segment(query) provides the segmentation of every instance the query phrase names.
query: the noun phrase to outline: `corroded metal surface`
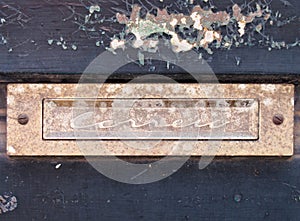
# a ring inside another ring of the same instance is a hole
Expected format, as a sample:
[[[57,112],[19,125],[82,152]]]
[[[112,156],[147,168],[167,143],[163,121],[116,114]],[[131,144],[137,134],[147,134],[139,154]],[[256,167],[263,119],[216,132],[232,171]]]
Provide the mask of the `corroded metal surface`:
[[[116,101],[124,99],[140,99],[141,95],[131,92],[141,86],[146,95],[149,90],[149,96],[145,96],[139,101],[135,103],[136,107],[133,112],[132,119],[138,120],[138,110],[146,110],[141,101],[145,101],[146,106],[151,104],[150,100],[163,106],[171,103],[180,104],[179,100],[188,95],[182,102],[185,108],[190,103],[193,108],[198,101],[206,101],[203,111],[199,113],[200,117],[205,113],[209,113],[207,103],[217,103],[214,101],[222,101],[221,110],[229,109],[232,117],[228,118],[230,123],[222,125],[222,131],[212,130],[211,135],[214,136],[217,131],[219,147],[213,155],[231,156],[236,155],[245,156],[287,156],[293,154],[293,139],[294,85],[250,84],[230,84],[224,85],[203,84],[199,91],[199,84],[181,84],[178,90],[178,84],[126,84],[128,93],[120,93],[125,85],[121,84],[106,84],[100,88],[99,97],[92,97],[88,91],[81,97],[85,102],[90,99],[97,98],[98,104],[94,102],[94,106],[99,107],[105,97],[107,105],[110,99]],[[71,117],[70,106],[74,98],[78,98],[76,84],[10,84],[8,88],[7,120],[8,124],[7,133],[7,151],[9,155],[71,155],[75,156],[86,154],[86,150],[80,149],[75,140],[63,140],[72,138],[70,128],[79,128],[83,125],[73,121],[78,115]],[[173,155],[172,148],[178,144],[194,146],[189,155],[208,155],[208,148],[216,142],[201,136],[204,128],[198,127],[200,136],[191,135],[191,139],[199,138],[199,140],[186,140],[180,135],[178,140],[171,139],[177,136],[172,125],[178,128],[183,125],[173,121],[180,115],[166,115],[169,120],[169,127],[165,127],[165,133],[171,133],[170,140],[164,138],[164,133],[152,134],[150,138],[161,138],[150,149],[136,148],[123,141],[127,135],[118,133],[120,140],[115,139],[96,141],[85,140],[89,155],[105,155],[134,156],[147,155],[152,156]],[[111,121],[101,124],[102,120],[111,120],[99,118],[101,109],[98,108],[99,113],[95,112],[93,120],[97,127],[97,136],[99,136],[99,128],[106,129],[107,125],[114,126]],[[207,97],[203,91],[218,91],[222,87],[222,97],[216,97]],[[243,107],[238,115],[238,108],[233,106],[233,101],[248,101],[248,106]],[[24,126],[17,121],[20,114],[26,114],[30,120]],[[285,118],[280,125],[274,124],[273,119],[275,115],[281,115]],[[152,108],[148,106],[148,114],[160,111],[165,112],[171,109]],[[228,127],[231,127],[233,134],[226,137],[220,132],[228,131]],[[144,128],[135,127],[138,132],[148,136]],[[188,155],[184,148],[175,155]],[[129,126],[139,126],[136,121],[129,121]],[[144,145],[152,140],[141,140],[140,145]],[[150,93],[157,89],[163,96]],[[247,131],[243,136],[237,136],[241,130]],[[139,123],[146,122],[144,113],[140,116],[143,120]],[[101,110],[106,111],[111,111],[107,106]],[[213,128],[212,120],[206,122]],[[231,126],[240,119],[239,125]],[[90,126],[85,118],[83,122]],[[249,121],[245,120],[247,114]],[[96,146],[101,143],[101,148]],[[89,84],[88,89],[93,87]],[[221,118],[216,115],[215,119]],[[259,116],[256,123],[255,118]],[[120,94],[125,95],[120,98]],[[83,113],[87,113],[85,108]],[[140,144],[137,140],[136,145]]]
[[[242,140],[249,139],[258,139],[258,101],[251,99],[153,99],[97,99],[97,100],[85,99],[80,101],[91,107],[83,112],[74,114],[73,109],[76,100],[72,99],[45,99],[43,103],[43,135],[44,139],[58,139],[62,140],[75,139],[148,139],[186,139],[190,140],[201,139],[238,139]],[[74,129],[81,130],[81,133],[74,133]]]

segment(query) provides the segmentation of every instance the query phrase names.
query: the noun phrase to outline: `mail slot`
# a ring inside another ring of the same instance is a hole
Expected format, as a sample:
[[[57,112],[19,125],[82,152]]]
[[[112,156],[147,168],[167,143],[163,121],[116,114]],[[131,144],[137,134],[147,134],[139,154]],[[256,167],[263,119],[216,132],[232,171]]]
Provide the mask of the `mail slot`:
[[[81,97],[77,95],[77,84],[9,84],[8,89],[8,106],[7,151],[9,155],[42,155],[76,156],[85,155],[87,150],[88,155],[151,156],[157,156],[172,155],[172,148],[177,145],[191,146],[194,148],[188,153],[193,156],[205,155],[209,149],[217,144],[218,148],[214,154],[220,156],[288,156],[293,154],[293,133],[294,85],[256,84],[189,84],[181,84],[180,92],[177,84],[144,84],[105,84],[94,97],[88,93]],[[138,87],[151,91],[157,88],[158,94],[146,92],[147,96],[137,96],[134,92]],[[222,88],[222,94],[218,95],[204,95],[203,91],[213,91]],[[139,147],[152,143],[156,144],[150,148],[144,149]],[[78,142],[85,143],[85,152],[78,146]],[[186,151],[182,150],[174,155],[186,155]],[[128,95],[122,92],[123,87],[127,87]],[[88,90],[94,85],[87,85]]]
[[[95,99],[85,99],[79,101],[85,103],[84,108],[77,107],[77,111],[73,110],[77,99],[45,99],[43,102],[43,138],[47,140],[56,139],[66,140],[75,139],[109,139],[188,139],[195,140],[202,139],[207,140],[214,139],[221,140],[225,139],[252,140],[258,139],[258,100],[254,99]],[[74,129],[81,132],[74,133]]]

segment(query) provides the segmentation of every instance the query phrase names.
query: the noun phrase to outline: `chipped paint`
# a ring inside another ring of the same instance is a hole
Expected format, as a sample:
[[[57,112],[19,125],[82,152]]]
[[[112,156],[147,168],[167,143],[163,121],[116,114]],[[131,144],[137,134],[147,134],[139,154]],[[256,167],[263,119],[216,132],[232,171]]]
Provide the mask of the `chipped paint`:
[[[215,41],[220,42],[222,38],[221,34],[217,31],[213,30],[213,25],[224,26],[228,24],[230,17],[228,13],[224,11],[214,13],[210,10],[205,10],[198,6],[194,7],[190,15],[176,14],[168,13],[166,9],[157,9],[157,14],[156,16],[148,12],[144,20],[140,15],[141,7],[137,5],[134,5],[132,11],[130,18],[129,18],[124,14],[117,13],[116,17],[119,23],[126,25],[126,34],[133,34],[136,38],[131,42],[126,42],[135,48],[139,48],[145,51],[149,51],[154,46],[148,43],[155,40],[155,48],[158,44],[157,38],[154,40],[151,36],[155,34],[161,35],[164,34],[171,36],[170,42],[172,46],[173,51],[178,53],[192,50],[194,48],[204,48],[210,53],[209,44]],[[178,25],[180,29],[192,27],[199,33],[197,39],[182,39],[176,30]],[[118,40],[113,38],[110,49],[114,50],[120,47],[112,47]]]
[[[217,7],[210,2],[204,6],[196,5],[196,1],[186,1],[181,3],[179,7],[175,6],[180,2],[176,1],[171,4],[164,3],[165,8],[157,8],[158,5],[153,1],[148,8],[149,4],[140,1],[138,6],[126,1],[126,9],[124,9],[120,3],[118,7],[106,8],[92,2],[88,3],[80,1],[76,6],[65,5],[71,14],[61,20],[64,22],[71,22],[77,26],[72,35],[56,36],[60,33],[52,33],[45,39],[44,43],[50,47],[57,47],[63,50],[72,50],[74,53],[79,50],[77,43],[72,40],[73,34],[80,32],[86,35],[88,39],[95,39],[95,46],[102,47],[114,51],[120,49],[125,50],[128,45],[139,48],[143,51],[148,51],[156,53],[159,46],[156,37],[163,37],[163,42],[168,41],[174,51],[178,53],[196,49],[197,50],[205,50],[211,54],[215,48],[228,49],[235,47],[245,47],[257,45],[271,51],[274,49],[287,49],[300,46],[300,42],[296,39],[292,42],[276,41],[276,36],[268,35],[265,30],[271,26],[275,28],[281,27],[290,23],[298,21],[298,16],[293,16],[287,17],[279,11],[272,11],[270,3],[258,1],[251,1],[242,5],[234,4],[223,11],[216,11]],[[0,3],[0,46],[5,47],[8,53],[16,53],[15,48],[24,44],[30,42],[37,46],[36,51],[40,46],[35,40],[31,39],[14,46],[10,45],[10,38],[13,33],[5,33],[6,26],[15,23],[24,27],[29,20],[34,20],[26,15],[17,4]],[[281,0],[286,7],[294,7],[287,0]],[[120,29],[116,22],[125,26],[125,33]],[[133,34],[136,39],[125,38],[128,34]],[[89,47],[86,44],[79,48]],[[115,42],[116,39],[122,42]],[[173,39],[173,46],[170,39]],[[106,16],[111,13],[111,17]],[[155,46],[150,45],[155,42]],[[214,35],[210,34],[213,30]],[[163,34],[167,35],[170,37],[163,36]],[[145,11],[141,13],[141,9]],[[61,12],[65,15],[65,11]],[[157,14],[152,12],[157,11]],[[125,42],[123,46],[123,39]]]
[[[5,193],[7,194],[0,195],[0,215],[4,213],[10,212],[16,209],[18,205],[17,200],[17,198],[10,193]]]
[[[113,39],[110,44],[110,48],[114,50],[118,49],[119,48],[123,49],[124,51],[125,47],[125,40]]]
[[[258,3],[257,5],[256,3],[256,9],[258,9],[254,12],[252,12],[247,15],[245,15],[241,13],[242,9],[236,4],[234,4],[233,8],[232,6],[233,13],[233,17],[238,23],[239,28],[238,32],[239,32],[241,37],[245,34],[245,30],[246,24],[250,23],[254,22],[253,21],[256,17],[260,17],[263,15],[263,11]],[[269,19],[270,15],[271,14],[267,13],[264,18],[267,20]]]
[[[125,14],[117,13],[116,18],[119,23],[125,25],[125,33],[121,34],[122,38],[127,35],[132,34],[136,37],[132,40],[117,39],[118,37],[113,38],[110,50],[114,51],[119,48],[124,49],[126,44],[143,51],[156,52],[159,44],[158,37],[163,37],[164,41],[169,40],[165,38],[164,34],[170,36],[169,41],[173,51],[177,53],[189,51],[195,49],[204,49],[210,54],[214,53],[210,48],[222,48],[229,49],[233,46],[238,47],[242,45],[249,46],[253,45],[253,31],[246,33],[248,24],[256,24],[254,30],[264,38],[264,44],[269,45],[268,50],[286,48],[288,49],[291,46],[299,46],[298,41],[294,44],[287,45],[284,41],[280,42],[274,41],[272,37],[263,35],[266,22],[274,23],[279,16],[277,12],[275,19],[272,13],[268,6],[256,3],[256,10],[251,12],[245,13],[239,5],[235,4],[231,7],[231,11],[222,11],[214,12],[210,9],[204,9],[198,5],[194,6],[190,14],[186,15],[179,13],[170,13],[165,9],[161,9],[157,8],[157,16],[148,12],[144,18],[140,17],[142,7],[138,5],[133,6],[130,18]],[[183,36],[179,33],[185,34],[185,32],[189,33],[194,32],[196,36]],[[118,41],[122,41],[122,47],[117,47],[113,45]],[[223,27],[229,27],[232,33],[228,33],[228,28],[225,34]],[[155,39],[155,47],[151,47],[149,43]],[[248,40],[242,38],[247,35]],[[239,59],[237,66],[241,63]],[[263,21],[257,19],[263,18]]]

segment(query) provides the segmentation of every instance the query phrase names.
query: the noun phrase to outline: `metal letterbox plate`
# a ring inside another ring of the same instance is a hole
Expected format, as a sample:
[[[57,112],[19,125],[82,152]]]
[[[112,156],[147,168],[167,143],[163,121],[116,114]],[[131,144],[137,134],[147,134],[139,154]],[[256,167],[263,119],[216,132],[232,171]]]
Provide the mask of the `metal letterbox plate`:
[[[52,155],[59,156],[70,155],[74,156],[85,155],[152,156],[175,155],[263,156],[288,156],[293,154],[294,85],[250,84],[114,84],[105,84],[101,85],[91,84],[82,85],[70,84],[9,84],[8,88],[7,107],[7,153],[12,156],[22,155],[39,156]]]

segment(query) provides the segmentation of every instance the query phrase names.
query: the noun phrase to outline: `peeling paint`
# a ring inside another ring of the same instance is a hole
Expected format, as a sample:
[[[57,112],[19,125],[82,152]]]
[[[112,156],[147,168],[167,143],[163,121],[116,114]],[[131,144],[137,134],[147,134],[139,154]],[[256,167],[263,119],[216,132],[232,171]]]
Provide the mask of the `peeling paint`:
[[[278,24],[279,13],[277,11],[274,16],[269,6],[261,3],[255,3],[255,10],[245,12],[239,5],[235,4],[231,7],[231,10],[214,12],[209,8],[203,9],[200,5],[195,5],[188,16],[182,13],[170,13],[166,8],[162,9],[156,8],[157,12],[155,16],[151,11],[146,13],[145,17],[141,18],[141,12],[142,6],[138,5],[133,5],[130,17],[125,14],[120,13],[116,13],[116,18],[119,24],[125,25],[125,32],[120,34],[121,38],[115,36],[111,42],[122,41],[122,48],[124,51],[125,46],[129,46],[150,52],[156,52],[159,44],[164,42],[158,41],[158,39],[163,39],[163,41],[168,41],[171,46],[173,51],[177,53],[189,51],[195,49],[205,49],[209,54],[213,53],[212,48],[216,48],[231,49],[232,47],[249,46],[255,45],[255,32],[259,34],[263,39],[258,41],[258,44],[267,46],[268,50],[275,49],[289,48],[292,44],[286,44],[284,41],[280,42],[274,41],[272,36],[264,36],[264,30],[267,22]],[[149,41],[155,41],[155,50],[151,50]],[[134,39],[130,39],[124,40],[124,38],[130,34],[134,34]],[[120,47],[111,47],[112,52]],[[298,40],[292,46],[299,45]],[[256,28],[249,29],[250,24]],[[237,66],[239,66],[241,59],[237,61]],[[170,38],[165,38],[166,34]],[[192,36],[190,33],[194,33]]]
[[[234,4],[233,8],[232,6],[233,13],[233,17],[238,23],[239,28],[238,32],[240,33],[240,36],[242,36],[245,34],[245,30],[246,24],[251,23],[252,23],[256,16],[257,17],[262,17],[264,12],[261,8],[259,4],[256,4],[256,9],[258,9],[254,12],[249,13],[248,15],[244,15],[241,13],[242,9],[236,4]],[[266,13],[265,16],[265,18],[267,18],[267,21],[270,16],[270,13]]]
[[[144,20],[140,15],[141,7],[137,5],[134,5],[129,19],[125,14],[116,13],[116,17],[119,23],[126,25],[125,34],[133,34],[136,38],[131,42],[125,42],[130,44],[135,48],[139,48],[145,51],[149,51],[149,49],[154,48],[158,45],[157,39],[153,39],[152,35],[159,35],[166,34],[171,36],[170,42],[172,46],[173,51],[178,53],[192,50],[194,48],[205,48],[209,53],[209,44],[216,40],[220,43],[222,37],[218,31],[213,30],[212,25],[223,26],[227,25],[229,23],[230,17],[228,13],[224,11],[214,13],[210,10],[205,10],[198,6],[194,7],[190,15],[168,13],[166,9],[157,9],[157,14],[156,16],[148,12]],[[182,30],[185,28],[190,28],[193,27],[198,32],[196,38],[182,39],[176,29],[178,28]],[[155,46],[148,43],[152,41],[155,42]],[[113,39],[112,43],[118,41],[118,39]],[[111,49],[115,50],[117,48],[111,46]]]
[[[270,36],[266,30],[271,27],[275,29],[293,22],[298,22],[298,16],[287,17],[279,11],[272,11],[270,3],[263,1],[252,1],[239,5],[234,3],[225,10],[218,10],[212,1],[202,1],[201,5],[196,5],[196,1],[175,1],[171,4],[163,3],[137,1],[120,3],[116,6],[105,7],[98,3],[81,1],[73,5],[62,3],[63,22],[70,22],[76,26],[74,30],[71,30],[70,35],[52,32],[47,29],[43,30],[49,36],[44,39],[44,44],[50,48],[54,47],[75,52],[88,47],[88,44],[78,47],[78,42],[74,41],[76,33],[94,42],[95,47],[105,48],[113,52],[131,47],[137,48],[143,51],[154,53],[158,51],[160,44],[166,44],[176,53],[183,53],[187,51],[194,50],[200,54],[203,50],[212,55],[215,49],[228,50],[233,48],[259,46],[269,51],[283,49],[288,49],[300,46],[300,41],[296,39],[290,42],[276,40],[276,36]],[[16,53],[15,48],[31,42],[35,46],[35,50],[41,47],[37,41],[30,39],[13,46],[10,41],[11,33],[5,33],[5,28],[12,24],[19,25],[25,28],[30,18],[15,4],[0,3],[0,46],[5,47],[8,53]],[[287,0],[279,0],[287,7],[294,7]]]
[[[10,193],[7,193],[3,195],[0,195],[0,215],[4,213],[10,212],[16,209],[18,204],[17,202],[17,198]]]

